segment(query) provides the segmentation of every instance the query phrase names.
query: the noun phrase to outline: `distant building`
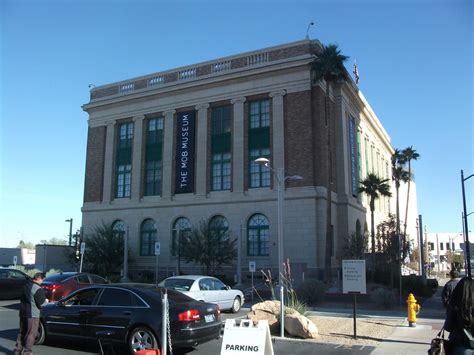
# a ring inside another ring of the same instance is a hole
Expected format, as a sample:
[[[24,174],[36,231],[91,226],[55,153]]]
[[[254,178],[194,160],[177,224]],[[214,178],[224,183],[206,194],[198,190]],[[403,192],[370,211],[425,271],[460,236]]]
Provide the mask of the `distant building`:
[[[429,252],[429,257],[433,271],[441,271],[441,272],[450,270],[451,266],[448,261],[447,256],[447,251],[453,251],[457,254],[461,254],[464,256],[463,246],[464,242],[463,234],[458,232],[453,232],[437,233],[434,232],[430,233],[426,233],[426,239]]]
[[[35,251],[31,249],[21,248],[0,248],[0,266],[9,266],[14,265],[14,260],[15,256],[17,265],[35,265]]]
[[[300,175],[302,180],[284,179],[284,259],[289,258],[294,270],[304,271],[307,277],[323,277],[327,248],[334,274],[341,266],[341,248],[343,239],[357,231],[369,231],[368,197],[358,193],[359,181],[372,172],[386,179],[391,179],[391,157],[394,151],[387,133],[362,93],[351,79],[330,88],[328,105],[325,104],[326,82],[315,80],[310,65],[323,48],[318,41],[304,40],[117,82],[92,89],[89,103],[82,107],[88,114],[88,135],[83,212],[83,227],[86,235],[103,222],[113,224],[115,230],[127,237],[130,251],[130,272],[155,269],[154,242],[161,242],[159,265],[162,275],[176,270],[178,238],[204,219],[211,228],[227,228],[241,245],[241,273],[246,274],[248,261],[255,261],[258,269],[278,269],[277,208],[277,182],[271,170],[253,162],[260,157],[268,158],[275,169],[282,169],[286,177]],[[379,223],[395,212],[395,192],[392,198],[376,200],[375,223]],[[331,176],[331,238],[326,238],[327,176]],[[328,160],[326,108],[330,108],[331,152]],[[201,272],[197,267],[180,262],[185,273]],[[228,276],[236,273],[236,264],[222,269]],[[416,219],[410,219],[409,234],[416,234]],[[418,215],[414,195],[410,215]],[[406,211],[401,203],[401,216]],[[413,183],[411,194],[417,192]]]
[[[69,246],[56,245],[40,244],[36,244],[36,259],[35,268],[36,268],[45,272],[49,271],[51,269],[55,269],[63,271],[77,271],[78,268],[76,263],[72,262],[69,256],[74,250],[74,248]]]

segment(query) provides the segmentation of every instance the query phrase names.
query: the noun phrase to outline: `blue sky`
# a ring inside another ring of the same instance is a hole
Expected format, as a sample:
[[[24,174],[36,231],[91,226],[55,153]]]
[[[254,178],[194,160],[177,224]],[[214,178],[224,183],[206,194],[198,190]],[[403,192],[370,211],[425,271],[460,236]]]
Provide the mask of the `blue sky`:
[[[54,237],[66,239],[69,229],[68,218],[74,218],[74,230],[80,228],[87,132],[87,115],[80,107],[89,101],[88,84],[101,85],[172,68],[303,39],[309,22],[315,21],[309,32],[311,39],[338,44],[343,54],[350,56],[347,66],[350,71],[355,58],[361,75],[360,88],[389,134],[394,147],[403,148],[412,145],[422,157],[415,164],[418,207],[429,232],[446,232],[461,231],[461,195],[460,170],[464,169],[466,176],[473,173],[473,2],[469,0],[343,1],[297,1],[193,1],[97,0],[91,1],[2,0],[0,4],[1,46],[0,129],[0,246],[16,246],[21,239],[35,243]],[[466,182],[468,213],[474,210],[474,177]],[[470,226],[474,225],[474,214],[469,217]]]

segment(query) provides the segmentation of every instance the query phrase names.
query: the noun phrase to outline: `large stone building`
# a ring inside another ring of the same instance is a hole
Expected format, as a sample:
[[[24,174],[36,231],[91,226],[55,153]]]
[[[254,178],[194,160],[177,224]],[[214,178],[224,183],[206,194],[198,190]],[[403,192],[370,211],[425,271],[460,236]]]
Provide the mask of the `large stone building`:
[[[325,81],[316,81],[310,65],[322,47],[318,41],[305,40],[166,71],[94,88],[91,92],[90,102],[82,106],[89,116],[89,124],[83,212],[83,226],[86,234],[102,222],[114,224],[114,228],[127,236],[130,253],[129,273],[155,269],[154,241],[162,243],[159,264],[161,276],[175,269],[178,261],[173,249],[177,236],[204,220],[213,228],[227,228],[239,239],[241,270],[245,278],[249,261],[255,261],[258,269],[278,269],[277,210],[277,181],[274,172],[283,170],[285,177],[300,176],[301,180],[285,179],[283,214],[283,256],[290,259],[293,270],[303,271],[307,277],[322,277],[325,265],[326,245],[327,181],[331,174],[331,206],[332,236],[329,240],[330,262],[334,272],[340,267],[340,249],[343,238],[370,225],[370,213],[366,213],[367,198],[358,194],[358,181],[370,171],[390,180],[390,158],[393,152],[389,137],[365,98],[351,79],[329,87],[330,108],[331,154],[328,160],[325,106]],[[376,203],[376,224],[393,211],[392,199],[383,198]],[[268,158],[274,171],[253,162],[260,157]],[[229,275],[236,274],[236,262],[221,271]],[[181,268],[184,272],[201,271],[181,261]]]

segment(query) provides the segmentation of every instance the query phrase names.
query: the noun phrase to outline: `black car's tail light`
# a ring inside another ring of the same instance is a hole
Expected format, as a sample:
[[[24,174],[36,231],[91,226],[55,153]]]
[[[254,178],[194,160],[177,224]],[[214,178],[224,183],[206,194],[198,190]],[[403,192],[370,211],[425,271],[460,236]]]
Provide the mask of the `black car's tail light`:
[[[50,285],[42,285],[43,288],[49,291],[53,292],[63,287],[63,285],[59,284],[54,284]]]
[[[198,311],[199,310],[192,309],[187,311],[179,313],[178,317],[179,321],[195,321],[200,320],[200,315]]]

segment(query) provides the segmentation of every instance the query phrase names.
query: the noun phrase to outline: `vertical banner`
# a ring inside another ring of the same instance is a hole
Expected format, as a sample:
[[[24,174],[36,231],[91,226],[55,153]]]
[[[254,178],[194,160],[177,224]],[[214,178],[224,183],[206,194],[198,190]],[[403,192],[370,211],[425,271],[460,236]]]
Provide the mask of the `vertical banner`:
[[[194,175],[195,153],[195,111],[190,111],[188,112],[182,112],[177,115],[176,159],[175,180],[175,194],[194,192]]]

